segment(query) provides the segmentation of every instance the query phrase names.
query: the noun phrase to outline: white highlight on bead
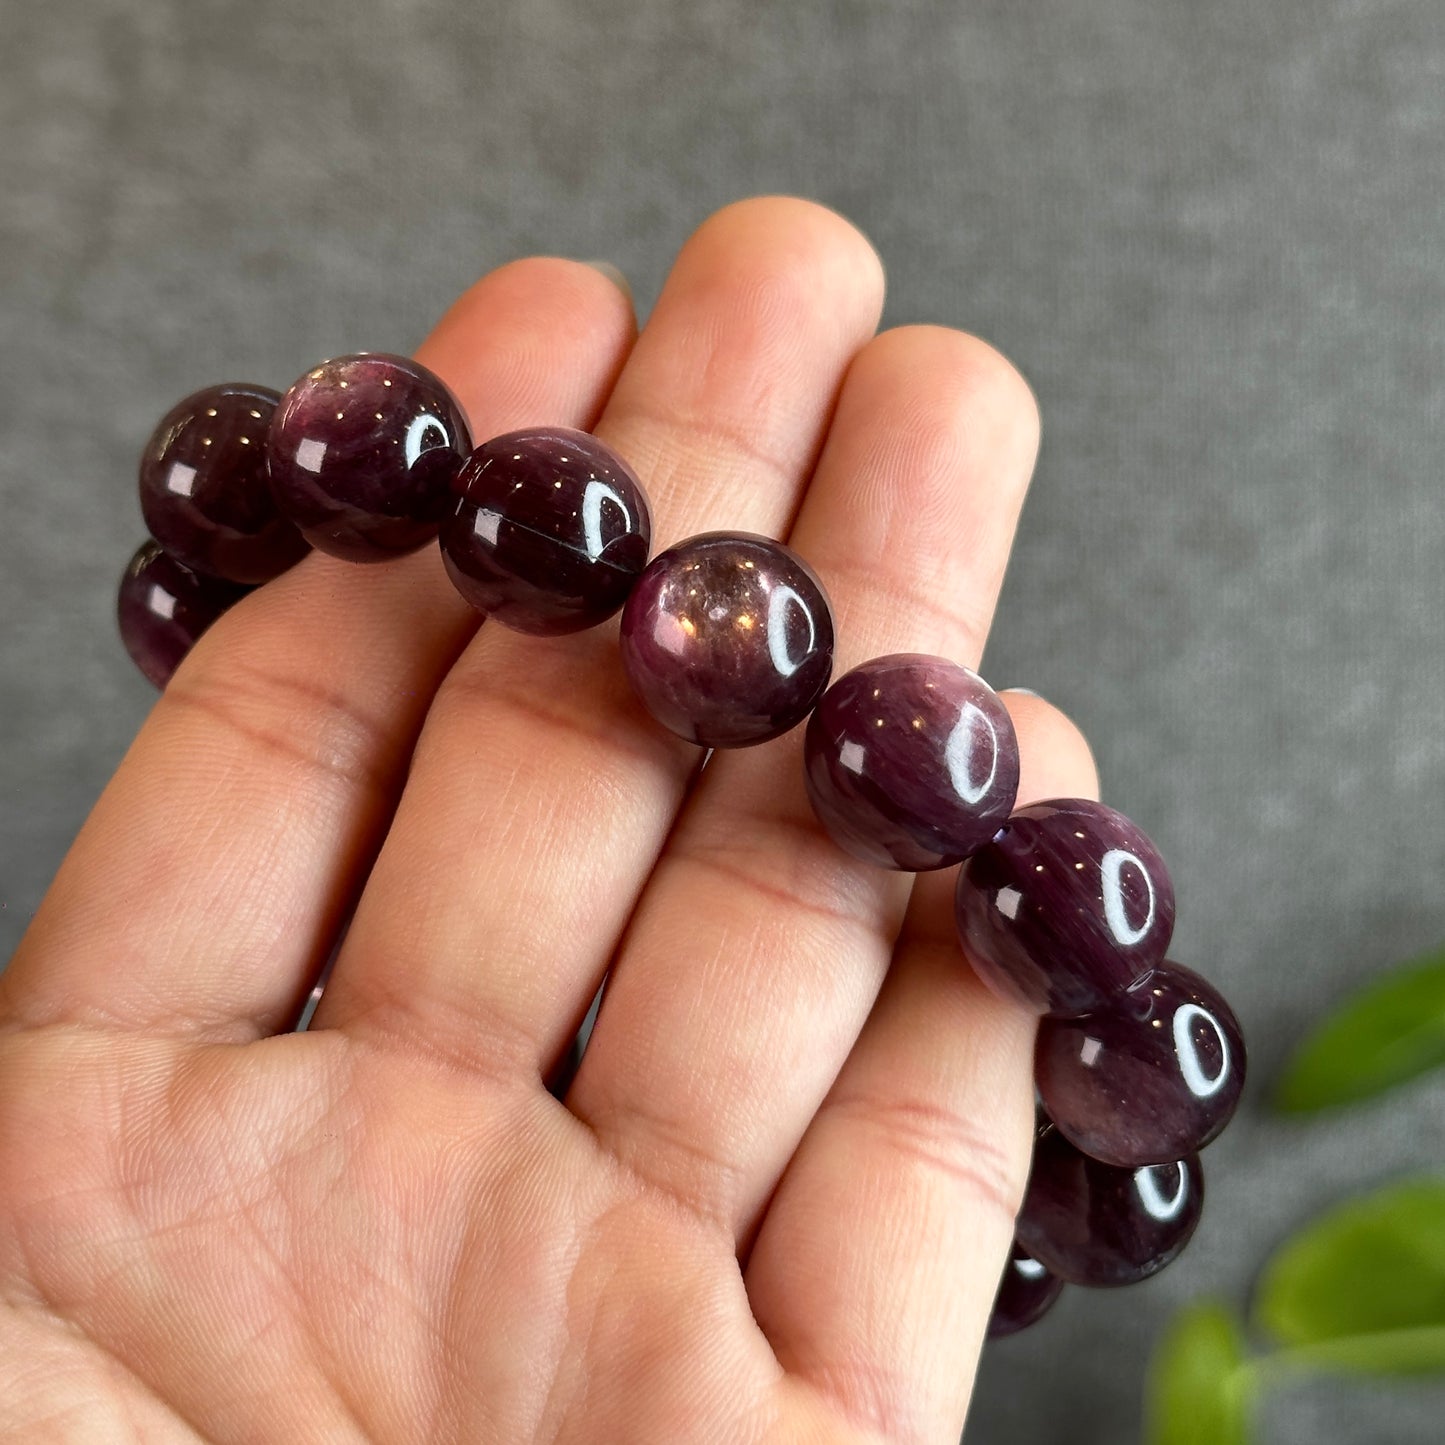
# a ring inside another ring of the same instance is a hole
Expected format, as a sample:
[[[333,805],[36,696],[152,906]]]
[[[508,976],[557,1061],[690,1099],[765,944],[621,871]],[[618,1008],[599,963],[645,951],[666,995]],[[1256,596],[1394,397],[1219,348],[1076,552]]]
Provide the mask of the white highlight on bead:
[[[423,412],[414,418],[408,427],[405,443],[405,454],[408,468],[412,467],[424,452],[434,448],[423,445],[429,432],[435,432],[441,439],[434,446],[446,446],[450,444],[450,436],[444,423],[434,415]]]
[[[1173,1020],[1173,1038],[1181,1074],[1186,1085],[1195,1096],[1201,1099],[1211,1097],[1224,1085],[1230,1073],[1231,1059],[1227,1039],[1219,1023],[1209,1011],[1193,1003],[1186,1003],[1176,1011]],[[1218,1073],[1211,1079],[1204,1073],[1190,1026],[1196,1018],[1206,1021],[1217,1037],[1221,1053]]]
[[[305,438],[298,444],[295,456],[295,462],[298,467],[314,474],[320,472],[328,449],[327,443],[323,440],[315,438]]]
[[[998,736],[992,721],[974,702],[965,702],[945,747],[945,762],[953,788],[961,800],[968,804],[977,804],[986,797],[996,778],[998,763]],[[980,783],[975,784],[971,775],[978,737],[973,720],[978,719],[987,733],[990,744],[990,767],[987,777]]]
[[[811,656],[816,643],[816,631],[811,612],[796,590],[784,583],[775,588],[770,597],[767,624],[767,636],[770,659],[781,677],[790,677]],[[787,626],[789,604],[796,604],[808,624],[808,638],[800,656],[796,660],[791,657],[788,647]]]
[[[1172,1197],[1166,1198],[1160,1188],[1155,1175],[1156,1169],[1169,1166],[1147,1166],[1137,1169],[1134,1173],[1135,1186],[1142,1205],[1148,1214],[1155,1219],[1164,1222],[1171,1220],[1181,1212],[1188,1198],[1189,1175],[1184,1163],[1174,1164],[1178,1177],[1177,1187]]]
[[[1023,1256],[1013,1260],[1013,1266],[1016,1272],[1025,1279],[1034,1280],[1043,1277],[1046,1272],[1044,1265],[1029,1257]]]
[[[168,620],[173,618],[177,603],[177,599],[158,584],[152,584],[149,596],[149,609],[153,614]]]
[[[479,509],[473,520],[473,533],[493,546],[497,545],[500,524],[503,519],[500,512],[488,509]]]
[[[655,644],[671,655],[681,657],[685,654],[690,639],[688,630],[676,616],[666,611],[659,611],[654,622],[653,637]]]
[[[1098,1058],[1103,1048],[1102,1041],[1088,1036],[1084,1041],[1080,1051],[1080,1062],[1085,1067],[1092,1067]]]
[[[839,760],[840,766],[850,772],[861,775],[866,757],[866,751],[862,744],[855,741],[848,741],[843,744],[839,751]]]
[[[616,490],[604,482],[594,478],[590,480],[583,494],[581,513],[585,544],[589,560],[595,560],[600,557],[607,544],[602,531],[602,509],[605,503],[611,502],[622,515],[624,528],[630,529],[631,519],[626,503]]]
[[[1101,862],[1101,879],[1103,904],[1107,924],[1116,941],[1124,946],[1135,945],[1148,934],[1154,921],[1156,902],[1152,878],[1140,859],[1127,849],[1112,849],[1107,852]],[[1144,920],[1137,928],[1131,926],[1127,916],[1123,891],[1122,869],[1129,863],[1133,863],[1144,879],[1148,893],[1148,911]]]
[[[1003,887],[996,896],[995,905],[998,911],[1005,917],[1011,920],[1016,920],[1022,897],[1021,892],[1013,887]]]
[[[191,497],[197,473],[196,468],[177,461],[172,464],[167,474],[166,483],[167,490],[175,494],[187,497]]]

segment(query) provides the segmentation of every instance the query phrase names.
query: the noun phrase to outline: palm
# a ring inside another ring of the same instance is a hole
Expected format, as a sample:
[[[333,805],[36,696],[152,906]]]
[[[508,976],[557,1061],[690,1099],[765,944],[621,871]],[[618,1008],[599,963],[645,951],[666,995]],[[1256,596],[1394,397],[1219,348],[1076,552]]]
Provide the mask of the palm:
[[[741,1439],[767,1416],[776,1439],[805,1402],[785,1399],[748,1307],[729,1240],[616,1168],[572,1116],[537,1089],[511,1087],[322,1034],[276,1038],[244,1049],[145,1044],[121,1036],[48,1034],[12,1040],[5,1059],[7,1094],[28,1099],[27,1158],[9,1171],[4,1230],[28,1265],[7,1291],[43,1296],[46,1309],[18,1308],[5,1349],[52,1379],[56,1420],[74,1409],[78,1439],[194,1439],[193,1416],[180,1402],[201,1392],[209,1401],[205,1435],[219,1438],[551,1441]],[[71,1080],[62,1105],[48,1082]]]
[[[432,555],[365,570],[311,558],[218,624],[178,675],[89,822],[2,984],[0,1056],[0,1432],[35,1440],[662,1442],[944,1440],[957,1435],[1027,1153],[1029,1023],[973,985],[948,942],[947,879],[916,887],[850,862],[815,827],[801,794],[796,736],[696,769],[694,755],[660,736],[619,684],[610,635],[541,643],[482,628],[447,593]],[[1006,365],[971,339],[922,327],[863,343],[878,317],[877,265],[854,232],[817,207],[767,200],[723,211],[687,247],[641,340],[605,282],[569,262],[529,262],[495,273],[457,307],[423,353],[460,393],[481,436],[542,417],[597,427],[649,480],[663,540],[722,525],[790,535],[833,590],[846,666],[878,651],[937,651],[976,661],[1034,445],[1027,397]],[[1013,700],[1033,795],[1091,789],[1087,749],[1046,703]],[[611,970],[601,1019],[564,1105],[542,1087],[605,971]],[[314,1029],[283,1032],[378,850]]]

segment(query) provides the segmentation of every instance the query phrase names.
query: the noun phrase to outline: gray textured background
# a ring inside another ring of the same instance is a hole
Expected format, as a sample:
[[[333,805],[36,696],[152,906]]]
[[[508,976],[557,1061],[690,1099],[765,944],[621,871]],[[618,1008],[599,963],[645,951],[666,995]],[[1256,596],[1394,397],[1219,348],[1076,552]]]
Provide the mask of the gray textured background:
[[[1038,390],[1046,427],[1041,461],[987,665],[997,684],[1028,684],[1073,712],[1095,739],[1108,797],[1148,826],[1171,861],[1183,900],[1176,953],[1220,978],[1251,1030],[1256,1082],[1240,1123],[1209,1155],[1211,1202],[1191,1253],[1139,1291],[1069,1296],[1038,1332],[990,1349],[968,1435],[971,1445],[1122,1442],[1135,1437],[1142,1359],[1172,1309],[1203,1290],[1240,1298],[1270,1243],[1342,1191],[1445,1156],[1445,1087],[1433,1085],[1307,1128],[1269,1120],[1259,1093],[1308,1019],[1376,969],[1445,938],[1445,728],[1441,374],[1445,345],[1445,18],[1440,0],[1018,0],[758,5],[736,0],[325,0],[4,0],[0,67],[0,737],[0,958],[8,955],[66,846],[152,699],[112,632],[113,585],[140,532],[132,459],[160,411],[200,382],[237,375],[284,384],[317,357],[358,348],[410,349],[454,293],[489,266],[534,249],[614,260],[649,306],[677,244],[715,205],[756,190],[804,192],[842,209],[873,237],[891,273],[888,322],[932,319],[974,329],[1010,353]],[[1445,1403],[1439,1388],[1299,1385],[1270,1402],[1267,1437],[1278,1442],[1425,1442]]]

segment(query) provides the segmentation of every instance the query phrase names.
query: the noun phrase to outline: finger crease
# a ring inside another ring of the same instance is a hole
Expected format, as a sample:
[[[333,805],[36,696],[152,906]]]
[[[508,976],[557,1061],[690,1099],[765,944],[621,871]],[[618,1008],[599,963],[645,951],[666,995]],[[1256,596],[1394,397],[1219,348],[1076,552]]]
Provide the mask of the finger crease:
[[[470,709],[470,695],[477,695],[491,714],[499,708],[515,715],[526,735],[538,725],[584,744],[590,757],[600,750],[632,764],[640,764],[651,770],[660,766],[677,773],[698,754],[695,748],[684,751],[679,739],[639,727],[635,719],[604,703],[583,714],[544,701],[542,696],[520,687],[499,687],[492,676],[472,675],[451,679],[445,690],[449,706],[454,705],[464,712]],[[587,696],[587,689],[578,684],[575,696]],[[541,753],[534,741],[528,751]]]
[[[848,596],[854,609],[861,605],[887,619],[907,618],[910,629],[919,631],[912,620],[921,615],[936,624],[925,631],[927,636],[940,638],[938,645],[961,651],[965,662],[972,667],[981,657],[988,632],[995,588],[990,587],[987,600],[968,606],[943,600],[950,593],[960,595],[964,590],[957,578],[962,569],[956,569],[948,590],[920,586],[911,578],[889,572],[886,560],[859,558],[821,559],[814,564],[836,596]],[[835,579],[844,579],[853,585],[839,587]]]
[[[657,411],[631,401],[626,405],[626,423],[642,422],[644,429],[662,432],[662,439],[634,448],[635,453],[651,453],[651,462],[644,469],[654,490],[676,490],[660,485],[664,480],[681,472],[687,463],[714,477],[720,460],[729,459],[735,465],[762,472],[774,480],[781,495],[792,496],[798,488],[799,478],[808,469],[812,457],[784,458],[753,439],[757,436],[772,437],[782,434],[783,428],[758,417],[750,417],[746,424],[728,421],[714,414]],[[685,446],[677,440],[686,436]]]
[[[224,690],[208,684],[194,685],[181,681],[164,691],[161,702],[202,712],[253,747],[301,763],[310,770],[335,777],[351,788],[386,795],[392,793],[404,750],[395,734],[358,710],[345,695],[295,679],[232,664],[228,668]],[[274,717],[275,723],[258,722],[245,715],[252,706],[265,718]]]
[[[686,1217],[723,1231],[732,1240],[731,1204],[740,1197],[746,1182],[743,1170],[689,1137],[686,1125],[642,1108],[637,1099],[629,1099],[625,1109],[625,1124],[608,1122],[608,1116],[580,1115],[609,1159],[645,1192],[684,1212]],[[679,1160],[692,1167],[679,1168]]]
[[[737,845],[703,843],[692,839],[674,845],[667,862],[688,865],[740,885],[787,911],[800,912],[874,935],[881,931],[877,887],[861,892],[856,887],[858,880],[839,873],[836,856],[825,865],[796,856],[789,858],[785,871],[781,858],[765,854],[761,862],[741,861]]]
[[[957,1111],[926,1099],[904,1095],[885,1098],[877,1094],[845,1092],[828,1097],[822,1111],[855,1125],[861,1124],[894,1152],[931,1174],[943,1174],[1011,1226],[1022,1201],[1026,1178],[1017,1160],[991,1139],[986,1131]]]

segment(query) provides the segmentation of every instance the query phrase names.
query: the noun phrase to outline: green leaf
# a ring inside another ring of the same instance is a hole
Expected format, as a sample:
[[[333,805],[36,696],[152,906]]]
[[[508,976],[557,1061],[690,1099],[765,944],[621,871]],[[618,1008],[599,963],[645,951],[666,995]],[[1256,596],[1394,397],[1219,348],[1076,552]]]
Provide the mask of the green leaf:
[[[1368,1098],[1445,1063],[1445,953],[1445,949],[1394,970],[1355,995],[1327,1019],[1298,1047],[1275,1094],[1278,1108],[1288,1112],[1306,1112]]]
[[[1445,1372],[1445,1326],[1408,1329],[1332,1339],[1277,1352],[1259,1360],[1256,1364],[1263,1375],[1270,1376],[1303,1369],[1393,1375],[1435,1374]]]
[[[1231,1312],[1222,1304],[1204,1301],[1182,1310],[1161,1340],[1151,1363],[1146,1389],[1146,1445],[1248,1445],[1255,1379],[1246,1360],[1242,1330]]]
[[[1330,1209],[1281,1246],[1266,1265],[1255,1294],[1255,1322],[1287,1348],[1279,1364],[1348,1369],[1380,1374],[1405,1374],[1445,1371],[1445,1177],[1427,1176],[1404,1181]]]

